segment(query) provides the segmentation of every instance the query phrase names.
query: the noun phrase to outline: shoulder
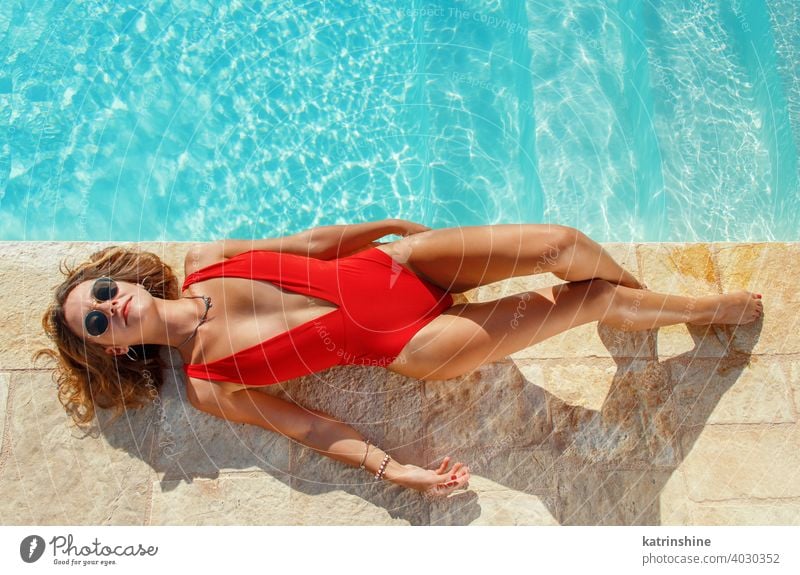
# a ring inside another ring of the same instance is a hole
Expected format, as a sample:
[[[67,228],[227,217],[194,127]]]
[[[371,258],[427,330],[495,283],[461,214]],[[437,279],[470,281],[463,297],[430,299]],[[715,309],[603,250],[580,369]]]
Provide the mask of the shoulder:
[[[222,243],[218,242],[208,242],[206,243],[198,243],[190,245],[187,251],[184,261],[184,274],[187,276],[198,271],[203,268],[208,266],[225,260]]]
[[[187,400],[195,407],[200,408],[218,404],[221,397],[243,389],[247,389],[247,385],[224,382],[219,382],[193,377],[188,377],[186,386]]]

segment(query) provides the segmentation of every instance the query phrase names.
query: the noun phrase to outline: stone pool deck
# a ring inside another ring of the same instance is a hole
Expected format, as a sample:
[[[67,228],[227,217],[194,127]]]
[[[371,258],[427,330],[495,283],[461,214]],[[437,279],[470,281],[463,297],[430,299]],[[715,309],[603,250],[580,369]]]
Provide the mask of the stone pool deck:
[[[436,502],[389,483],[375,484],[370,476],[260,428],[230,423],[199,412],[186,403],[180,369],[170,373],[159,402],[108,425],[103,420],[89,436],[73,427],[57,400],[50,366],[32,364],[32,352],[49,343],[41,332],[41,316],[53,286],[60,282],[58,263],[65,258],[74,263],[105,244],[0,242],[0,428],[3,434],[0,455],[0,522],[5,525],[230,525],[420,524],[425,525],[800,525],[800,296],[795,285],[800,275],[800,243],[605,244],[614,257],[655,290],[692,296],[746,289],[762,293],[766,315],[756,323],[737,328],[677,325],[650,332],[625,333],[593,324],[582,326],[456,380],[419,382],[378,368],[342,367],[268,388],[264,391],[326,412],[349,423],[400,460],[426,466],[448,454],[471,465],[470,489]],[[498,282],[463,295],[472,302],[561,282],[548,274]],[[141,243],[181,271],[185,244]]]

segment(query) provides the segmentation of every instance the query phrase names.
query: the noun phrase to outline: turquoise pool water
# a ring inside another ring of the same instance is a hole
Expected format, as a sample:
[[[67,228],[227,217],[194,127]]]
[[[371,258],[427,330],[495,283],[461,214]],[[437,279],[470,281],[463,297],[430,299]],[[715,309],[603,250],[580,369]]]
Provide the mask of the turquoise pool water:
[[[412,2],[389,8],[382,2],[236,2],[227,7],[200,1],[149,2],[143,10],[96,0],[77,2],[5,2],[0,5],[0,152],[0,239],[53,240],[209,240],[224,237],[272,237],[318,225],[400,217],[437,227],[526,221],[561,223],[578,227],[600,241],[701,241],[800,240],[797,148],[800,143],[800,7],[795,0],[718,1]]]

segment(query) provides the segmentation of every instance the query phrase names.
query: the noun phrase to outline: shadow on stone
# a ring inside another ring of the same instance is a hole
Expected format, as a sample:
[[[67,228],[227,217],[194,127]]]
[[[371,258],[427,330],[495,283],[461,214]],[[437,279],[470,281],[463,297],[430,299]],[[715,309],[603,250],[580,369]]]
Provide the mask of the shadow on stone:
[[[694,350],[662,362],[657,359],[657,331],[648,332],[650,357],[614,357],[616,372],[607,395],[599,411],[569,403],[530,381],[514,366],[498,377],[463,378],[457,382],[427,382],[434,406],[444,406],[438,413],[435,407],[429,412],[428,426],[439,420],[456,422],[461,414],[473,422],[473,432],[436,430],[429,457],[446,453],[468,463],[473,475],[523,494],[533,495],[543,509],[531,515],[518,507],[509,522],[526,524],[545,523],[544,509],[557,523],[567,525],[660,525],[660,493],[672,474],[688,454],[721,397],[731,388],[749,362],[750,351],[759,339],[762,320],[739,328],[688,326],[697,350],[705,338],[716,337],[726,346],[724,357],[695,359]],[[466,524],[482,514],[470,508],[479,503],[467,492],[444,507],[437,503],[431,518],[435,524]],[[598,334],[609,349],[612,337],[618,342],[621,332],[599,325]],[[459,395],[464,388],[475,392],[466,398],[458,398],[463,414],[448,397]],[[517,401],[500,399],[502,395],[519,397]],[[508,411],[507,419],[501,424],[501,411]],[[492,417],[485,403],[499,412]],[[484,407],[473,407],[478,400]]]
[[[615,356],[616,372],[600,411],[569,403],[526,378],[511,360],[490,364],[460,379],[426,382],[410,380],[379,368],[334,368],[323,373],[264,388],[263,392],[324,412],[355,427],[363,435],[405,463],[434,468],[445,454],[470,466],[474,484],[480,483],[480,500],[473,491],[460,492],[444,500],[428,500],[416,492],[375,480],[363,471],[342,464],[259,427],[228,422],[200,412],[188,405],[179,368],[169,375],[157,403],[109,424],[102,416],[97,427],[110,444],[149,464],[159,478],[152,488],[166,495],[196,481],[241,476],[250,478],[250,490],[263,479],[265,496],[260,508],[281,507],[281,515],[250,515],[252,524],[361,524],[403,522],[414,524],[473,524],[660,525],[659,496],[665,484],[690,450],[721,397],[733,385],[746,365],[762,328],[760,322],[738,328],[689,326],[695,349],[660,363],[657,358],[657,332],[624,333],[624,338],[637,338],[634,356]],[[222,511],[224,492],[204,489],[211,501],[203,512],[212,523],[242,522],[251,492],[244,493],[243,509],[226,516]],[[726,346],[724,357],[696,359],[693,355],[706,338],[715,337]],[[597,332],[606,347],[619,349],[620,332],[600,325]],[[170,523],[156,511],[149,523]],[[492,501],[491,509],[481,509],[485,501]]]

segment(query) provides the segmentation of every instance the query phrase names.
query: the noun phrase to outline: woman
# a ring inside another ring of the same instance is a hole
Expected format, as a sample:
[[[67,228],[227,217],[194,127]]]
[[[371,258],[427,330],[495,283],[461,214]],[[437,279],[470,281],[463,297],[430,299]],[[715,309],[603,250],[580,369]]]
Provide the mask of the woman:
[[[684,322],[742,324],[756,320],[762,313],[761,295],[743,291],[725,295],[686,297],[651,292],[585,234],[567,226],[526,224],[462,227],[434,230],[408,221],[394,219],[355,225],[317,227],[289,237],[251,241],[227,240],[192,246],[186,256],[182,294],[171,270],[154,255],[109,247],[67,274],[42,322],[60,352],[41,350],[59,361],[59,398],[80,425],[92,421],[95,406],[119,410],[143,405],[154,396],[161,382],[158,346],[177,347],[186,367],[188,400],[198,409],[235,422],[255,424],[287,436],[330,457],[431,496],[443,496],[468,484],[469,468],[446,457],[435,470],[399,463],[363,438],[356,430],[323,414],[257,391],[259,387],[343,364],[378,365],[403,375],[428,380],[454,378],[578,325],[596,321],[631,332]],[[508,277],[548,272],[568,282],[486,302],[454,304],[449,292],[461,292]],[[403,235],[402,239],[382,245],[374,241],[388,234]]]

